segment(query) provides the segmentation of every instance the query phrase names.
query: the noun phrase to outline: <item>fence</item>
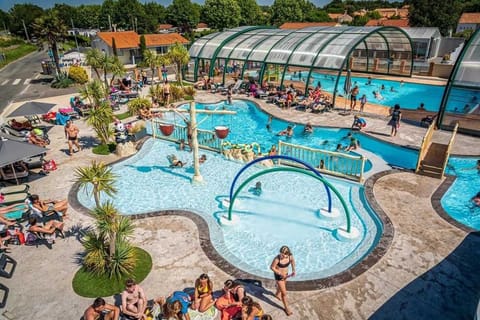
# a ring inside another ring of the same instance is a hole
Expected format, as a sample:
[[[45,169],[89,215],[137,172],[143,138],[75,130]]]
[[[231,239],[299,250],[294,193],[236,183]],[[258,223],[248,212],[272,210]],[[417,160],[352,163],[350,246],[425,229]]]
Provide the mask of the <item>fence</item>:
[[[427,130],[422,142],[419,153],[415,172],[418,173],[420,169],[421,165],[422,162],[430,146],[435,128],[435,122],[433,122],[429,127]]]
[[[363,181],[363,173],[366,159],[362,156],[355,156],[348,154],[312,148],[283,142],[279,141],[278,155],[287,155],[301,160],[311,165],[316,168],[321,172],[360,182]],[[290,161],[281,160],[282,163],[288,163],[288,165],[297,166],[299,165]]]

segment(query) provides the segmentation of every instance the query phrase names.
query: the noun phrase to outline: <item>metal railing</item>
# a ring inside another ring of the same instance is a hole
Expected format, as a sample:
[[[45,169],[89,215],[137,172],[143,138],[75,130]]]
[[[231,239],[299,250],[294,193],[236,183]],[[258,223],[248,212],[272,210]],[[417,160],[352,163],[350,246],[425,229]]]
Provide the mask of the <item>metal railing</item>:
[[[165,136],[161,131],[159,125],[167,122],[154,118],[152,121],[152,137],[178,143],[183,139],[186,144],[188,142],[187,127],[175,124],[173,133],[169,136]],[[201,129],[197,129],[197,137],[200,148],[216,152],[221,152],[222,149],[221,146],[222,141],[216,137],[216,135],[214,131],[205,130]]]
[[[453,130],[452,135],[449,141],[444,161],[442,168],[442,178],[443,178],[446,167],[448,163],[448,161],[455,139],[459,124],[457,121]]]
[[[366,158],[362,156],[354,156],[349,154],[318,149],[292,144],[279,141],[278,155],[287,155],[301,160],[316,168],[320,172],[360,182],[363,181],[363,173],[364,171]],[[298,166],[298,164],[289,161],[281,160],[279,162],[294,166]]]

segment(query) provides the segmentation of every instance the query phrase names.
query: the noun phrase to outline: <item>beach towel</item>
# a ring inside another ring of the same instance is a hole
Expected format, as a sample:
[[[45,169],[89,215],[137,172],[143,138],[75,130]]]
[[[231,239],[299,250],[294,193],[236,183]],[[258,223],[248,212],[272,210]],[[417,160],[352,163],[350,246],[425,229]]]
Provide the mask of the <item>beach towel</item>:
[[[218,312],[214,305],[207,310],[205,312],[201,313],[196,310],[189,309],[188,315],[189,314],[191,320],[212,320],[217,319],[217,314]]]

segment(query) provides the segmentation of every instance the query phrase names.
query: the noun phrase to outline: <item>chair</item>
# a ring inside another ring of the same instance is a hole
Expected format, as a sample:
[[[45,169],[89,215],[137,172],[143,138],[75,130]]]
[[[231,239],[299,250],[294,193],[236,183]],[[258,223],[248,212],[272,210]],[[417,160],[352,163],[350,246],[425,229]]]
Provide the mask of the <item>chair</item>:
[[[0,302],[0,309],[4,308],[6,306],[6,302],[8,298],[9,290],[9,288],[4,285],[0,283],[0,291],[2,291],[4,292],[2,300]]]
[[[5,195],[7,194],[24,193],[28,193],[28,191],[30,187],[28,184],[19,184],[21,185],[7,186],[0,187],[0,193]]]
[[[11,278],[13,274],[17,264],[17,262],[9,256],[2,252],[1,254],[0,252],[0,276],[7,278]],[[7,265],[11,263],[10,271],[7,271]]]
[[[29,195],[26,193],[14,193],[16,194],[11,194],[3,195],[3,201],[0,202],[3,205],[7,205],[20,203],[25,202]]]

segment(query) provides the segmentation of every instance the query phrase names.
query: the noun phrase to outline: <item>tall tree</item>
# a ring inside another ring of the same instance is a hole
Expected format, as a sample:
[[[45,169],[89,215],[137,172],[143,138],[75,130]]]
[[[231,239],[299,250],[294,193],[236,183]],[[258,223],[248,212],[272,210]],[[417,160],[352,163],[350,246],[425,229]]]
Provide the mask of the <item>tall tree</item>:
[[[25,24],[28,33],[31,34],[33,30],[32,24],[34,20],[42,16],[45,13],[41,7],[31,4],[16,4],[9,10],[10,20],[10,32],[21,37],[25,38],[25,33],[23,23]]]
[[[118,55],[117,48],[115,39],[116,38],[112,37],[112,48],[113,54],[116,58]]]
[[[75,27],[88,29],[93,28],[100,28],[100,15],[102,7],[101,5],[81,5],[77,7],[76,14],[73,18]],[[108,20],[107,23],[108,25]]]
[[[99,19],[100,28],[103,30],[110,30],[110,22],[112,25],[118,23],[116,11],[117,7],[117,2],[113,0],[104,0],[102,4],[100,12]]]
[[[196,26],[200,20],[200,13],[197,6],[196,6],[189,0],[173,0],[171,5],[167,9],[167,21],[175,26],[180,28],[184,33],[190,33]]]
[[[118,27],[128,30],[137,30],[137,24],[142,27],[137,31],[140,33],[144,33],[144,24],[138,24],[143,21],[145,17],[145,13],[143,5],[137,0],[119,0],[116,4],[115,18],[115,22]]]
[[[76,17],[77,13],[77,7],[75,7],[62,3],[63,4],[56,3],[53,8],[54,11],[57,12],[58,18],[61,20],[70,27],[71,27],[71,20]]]
[[[68,28],[64,21],[59,17],[58,11],[53,9],[48,11],[42,16],[36,19],[32,25],[34,32],[39,38],[47,40],[52,51],[53,56],[57,72],[60,72],[59,58],[58,51],[58,42],[65,37],[66,37]]]
[[[454,30],[459,18],[461,11],[461,4],[459,0],[446,0],[442,1],[430,0],[416,0],[414,1],[410,1],[409,20],[410,25],[414,27],[438,27],[443,35],[447,35],[450,30]]]
[[[271,23],[278,26],[286,22],[303,22],[305,17],[304,12],[305,6],[305,0],[275,0],[271,8]]]
[[[314,7],[312,7],[312,9],[307,11],[305,15],[305,21],[310,22],[328,22],[332,21],[327,12],[324,10]]]
[[[95,203],[98,208],[101,204],[101,197],[102,193],[112,198],[116,194],[117,190],[114,185],[115,181],[118,176],[112,172],[112,167],[109,166],[102,162],[92,161],[90,167],[80,167],[75,170],[76,179],[79,184],[80,188],[94,196]]]
[[[7,30],[9,29],[10,21],[10,17],[7,12],[5,12],[2,10],[0,10],[0,30]]]
[[[165,8],[161,5],[155,2],[150,2],[144,4],[145,17],[143,21],[138,23],[140,24],[146,33],[152,33],[157,32],[158,24],[166,20],[167,12]]]
[[[260,8],[255,0],[237,0],[237,3],[240,9],[240,19],[239,24],[242,25],[258,25],[260,21],[262,16],[262,12]]]
[[[238,26],[240,21],[240,8],[235,0],[206,0],[203,9],[203,14],[206,23],[212,28],[221,30]]]

